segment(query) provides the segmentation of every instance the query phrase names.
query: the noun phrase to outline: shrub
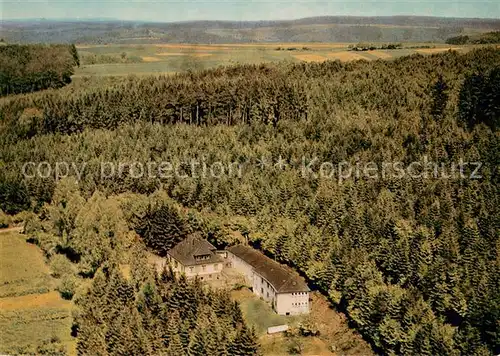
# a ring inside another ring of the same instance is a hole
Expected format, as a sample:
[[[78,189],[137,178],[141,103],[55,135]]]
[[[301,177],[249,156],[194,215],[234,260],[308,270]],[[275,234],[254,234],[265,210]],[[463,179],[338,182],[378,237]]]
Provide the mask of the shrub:
[[[11,218],[1,210],[0,211],[0,228],[8,228],[11,223]]]
[[[306,322],[299,324],[298,328],[300,335],[306,337],[313,336],[319,336],[320,332],[317,327],[310,322],[311,321],[306,321]]]
[[[50,264],[52,274],[55,278],[59,278],[64,277],[69,274],[73,274],[74,270],[73,264],[64,256],[59,254],[55,254],[51,259]]]
[[[236,283],[236,285],[235,283],[232,289],[236,291],[240,290],[244,288],[246,288],[248,287],[244,284],[240,283]]]
[[[298,355],[302,354],[303,345],[302,345],[301,341],[297,338],[292,338],[289,343],[288,346],[288,353],[292,355]]]
[[[50,258],[52,256],[58,251],[59,241],[57,237],[51,234],[43,232],[36,232],[28,236],[27,242],[35,244],[41,248],[44,253],[46,257]]]
[[[23,211],[17,214],[12,217],[12,222],[15,224],[20,224],[24,223],[33,217],[34,216],[35,217],[37,216],[33,213],[28,211]]]
[[[67,275],[62,278],[58,288],[58,290],[60,293],[62,298],[67,300],[71,300],[73,297],[75,293],[78,286],[77,280],[75,276],[71,275]]]
[[[38,232],[43,230],[42,224],[36,215],[36,214],[32,213],[27,215],[24,221],[24,233],[28,235],[32,235]]]

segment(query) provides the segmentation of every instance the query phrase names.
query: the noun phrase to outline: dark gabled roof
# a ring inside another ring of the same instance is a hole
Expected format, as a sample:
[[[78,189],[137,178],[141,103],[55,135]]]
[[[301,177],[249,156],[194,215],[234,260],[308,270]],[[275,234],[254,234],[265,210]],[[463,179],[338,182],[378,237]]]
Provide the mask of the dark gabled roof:
[[[310,290],[304,280],[297,273],[287,266],[282,265],[266,256],[260,252],[250,247],[243,245],[237,245],[228,248],[228,251],[232,253],[253,267],[256,272],[267,280],[274,288],[279,293],[306,292],[310,291]]]
[[[188,236],[182,241],[168,251],[168,254],[176,260],[186,266],[199,265],[210,263],[222,262],[222,259],[215,253],[216,249],[213,245],[203,238],[202,238],[200,234],[193,234]],[[210,259],[200,260],[196,260],[194,256],[202,256],[204,255],[208,255]]]

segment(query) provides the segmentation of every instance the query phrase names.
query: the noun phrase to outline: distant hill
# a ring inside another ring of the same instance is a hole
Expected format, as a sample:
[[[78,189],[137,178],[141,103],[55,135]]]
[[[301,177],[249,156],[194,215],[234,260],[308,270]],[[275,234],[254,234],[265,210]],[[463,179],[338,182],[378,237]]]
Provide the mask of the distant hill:
[[[32,43],[37,42],[60,43],[83,43],[94,44],[117,43],[235,43],[260,42],[357,42],[361,41],[400,42],[445,42],[447,38],[465,35],[473,35],[484,32],[500,30],[500,19],[441,18],[437,17],[404,16],[376,17],[324,16],[293,20],[236,22],[232,21],[198,21],[171,23],[107,20],[45,20],[47,19],[3,21],[0,27],[0,37],[11,43]]]
[[[471,36],[463,35],[452,37],[447,39],[445,43],[457,45],[472,44],[496,44],[500,43],[500,31],[482,33],[478,35]]]

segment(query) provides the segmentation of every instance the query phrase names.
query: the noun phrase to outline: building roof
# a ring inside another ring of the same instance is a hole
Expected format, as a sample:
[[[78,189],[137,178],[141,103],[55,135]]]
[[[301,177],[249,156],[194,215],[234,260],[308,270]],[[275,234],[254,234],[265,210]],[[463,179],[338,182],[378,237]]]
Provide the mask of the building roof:
[[[266,256],[260,252],[250,247],[243,245],[238,245],[227,248],[229,249],[227,250],[253,267],[256,272],[267,280],[274,288],[278,293],[309,292],[310,290],[302,277],[301,277],[289,267],[282,265]]]
[[[168,251],[169,255],[176,260],[186,266],[199,265],[222,262],[223,261],[215,252],[216,248],[199,234],[190,234],[182,241]],[[209,256],[209,259],[196,259],[195,256]]]

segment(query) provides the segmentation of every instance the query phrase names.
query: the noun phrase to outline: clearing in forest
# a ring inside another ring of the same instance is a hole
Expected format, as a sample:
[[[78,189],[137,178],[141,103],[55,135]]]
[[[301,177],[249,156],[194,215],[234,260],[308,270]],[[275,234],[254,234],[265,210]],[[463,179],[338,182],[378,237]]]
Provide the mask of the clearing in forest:
[[[74,305],[70,302],[62,299],[55,290],[56,280],[50,276],[50,272],[41,251],[37,246],[27,243],[22,235],[16,232],[0,233],[0,354],[29,354],[37,353],[37,346],[55,344],[64,347],[67,353],[75,354],[75,340],[70,336],[72,320],[71,312]]]
[[[359,334],[348,327],[346,317],[334,310],[324,296],[316,292],[311,293],[312,301],[310,315],[284,316],[276,314],[269,304],[265,302],[246,288],[231,291],[231,297],[239,302],[244,317],[247,323],[255,328],[261,345],[261,352],[265,355],[284,355],[289,354],[290,347],[300,345],[301,355],[332,355],[337,354],[360,355],[373,355],[371,348],[362,338]],[[301,323],[314,325],[320,333],[317,337],[306,337],[298,336],[288,337],[283,334],[267,335],[267,327],[287,324],[292,327],[296,327]]]

